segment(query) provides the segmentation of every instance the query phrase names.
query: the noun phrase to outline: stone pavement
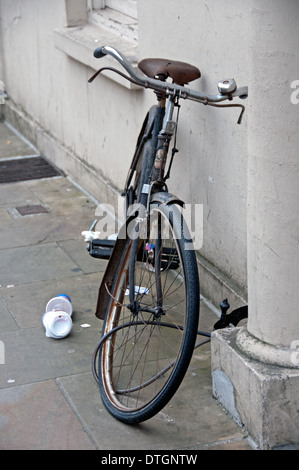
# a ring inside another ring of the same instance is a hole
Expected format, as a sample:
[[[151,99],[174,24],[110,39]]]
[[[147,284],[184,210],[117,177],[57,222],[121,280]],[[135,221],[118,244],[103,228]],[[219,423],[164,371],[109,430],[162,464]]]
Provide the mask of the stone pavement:
[[[65,450],[158,450],[162,453],[171,450],[252,450],[247,435],[225,412],[213,398],[210,368],[210,344],[196,350],[184,381],[172,400],[157,416],[140,425],[130,426],[121,423],[112,418],[103,407],[98,388],[91,371],[91,359],[93,351],[100,337],[101,323],[94,315],[98,289],[107,261],[92,259],[87,252],[80,232],[89,228],[95,217],[96,204],[88,195],[75,186],[69,178],[62,176],[51,178],[0,184],[0,349],[3,353],[0,357],[0,449]],[[48,299],[64,292],[71,297],[74,309],[72,333],[62,340],[47,338],[41,321]],[[37,151],[4,123],[0,121],[0,162],[17,156],[35,155]],[[202,300],[200,329],[210,332],[217,317]],[[41,206],[47,211],[22,216],[18,208],[24,206]]]

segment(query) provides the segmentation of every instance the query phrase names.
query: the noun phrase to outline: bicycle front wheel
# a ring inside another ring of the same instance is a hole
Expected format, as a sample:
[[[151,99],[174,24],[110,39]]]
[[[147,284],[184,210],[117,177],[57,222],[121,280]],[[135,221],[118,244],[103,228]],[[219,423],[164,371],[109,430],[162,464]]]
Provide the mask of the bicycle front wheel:
[[[151,203],[150,220],[136,242],[128,238],[126,247],[120,260],[111,291],[103,331],[107,338],[102,345],[99,357],[99,380],[102,400],[109,412],[120,421],[131,424],[147,420],[160,411],[172,397],[183,379],[192,356],[197,333],[199,313],[199,283],[196,259],[191,240],[180,211],[175,205],[165,205],[158,203]],[[133,272],[134,282],[134,302],[129,301],[129,279]]]

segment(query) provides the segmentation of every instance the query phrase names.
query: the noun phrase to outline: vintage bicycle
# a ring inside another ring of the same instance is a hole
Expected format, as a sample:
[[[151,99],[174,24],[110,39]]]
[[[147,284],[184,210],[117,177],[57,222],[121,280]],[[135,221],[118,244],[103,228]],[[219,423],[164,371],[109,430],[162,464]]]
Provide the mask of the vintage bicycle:
[[[248,92],[247,87],[238,88],[234,79],[227,79],[218,83],[218,94],[207,95],[186,87],[189,82],[199,78],[201,74],[198,68],[183,62],[152,58],[141,60],[136,72],[125,57],[112,46],[98,47],[93,53],[97,59],[109,54],[124,67],[124,72],[109,66],[99,69],[88,82],[93,81],[99,73],[107,69],[142,87],[154,90],[158,103],[150,108],[143,123],[123,191],[126,207],[126,221],[119,233],[116,241],[91,238],[88,244],[90,256],[109,260],[99,289],[96,316],[104,321],[102,335],[93,355],[92,365],[94,376],[99,384],[102,400],[108,411],[120,421],[131,424],[142,422],[152,417],[164,407],[175,393],[182,381],[189,365],[194,349],[210,340],[210,333],[198,330],[200,302],[200,289],[196,255],[182,209],[184,203],[176,196],[168,192],[167,184],[176,152],[176,137],[181,100],[192,100],[205,105],[223,107],[240,107],[241,112],[238,120],[240,124],[245,107],[241,103],[231,103],[236,98],[246,99]],[[226,315],[229,305],[225,302],[221,304],[222,316],[215,328],[224,326],[235,319],[244,317],[244,310],[238,311],[233,320],[232,314]],[[198,335],[203,337],[196,345],[196,339]],[[174,143],[171,153],[169,149],[172,139]]]

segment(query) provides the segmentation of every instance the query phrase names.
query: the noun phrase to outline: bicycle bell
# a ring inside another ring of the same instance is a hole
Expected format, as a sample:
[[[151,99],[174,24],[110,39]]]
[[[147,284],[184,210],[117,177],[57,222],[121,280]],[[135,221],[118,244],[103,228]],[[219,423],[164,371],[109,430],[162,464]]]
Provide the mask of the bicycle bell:
[[[236,89],[237,87],[236,83],[234,79],[224,79],[226,80],[221,80],[218,84],[218,89],[220,93],[224,95],[233,93]]]

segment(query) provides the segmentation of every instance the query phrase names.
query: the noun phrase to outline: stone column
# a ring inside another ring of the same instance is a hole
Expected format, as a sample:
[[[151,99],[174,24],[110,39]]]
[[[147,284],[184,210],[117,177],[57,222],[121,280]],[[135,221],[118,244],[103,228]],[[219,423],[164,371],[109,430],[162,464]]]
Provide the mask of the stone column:
[[[239,343],[251,351],[260,360],[270,363],[291,367],[295,364],[292,349],[299,340],[299,139],[299,104],[295,104],[292,83],[299,78],[299,32],[298,28],[299,14],[299,5],[297,0],[288,0],[284,2],[265,0],[261,2],[256,1],[252,11],[255,33],[252,38],[252,62],[250,92],[249,146],[248,171],[248,286],[249,304],[248,337],[239,335]]]
[[[295,88],[299,75],[299,34],[298,30],[299,14],[299,3],[295,0],[282,1],[276,0],[252,0],[250,49],[251,65],[249,85],[248,154],[248,212],[247,216],[248,250],[248,298],[249,314],[247,327],[213,333],[212,346],[212,369],[214,394],[229,410],[240,424],[244,424],[260,448],[267,449],[282,445],[299,444],[299,236],[299,105]]]

